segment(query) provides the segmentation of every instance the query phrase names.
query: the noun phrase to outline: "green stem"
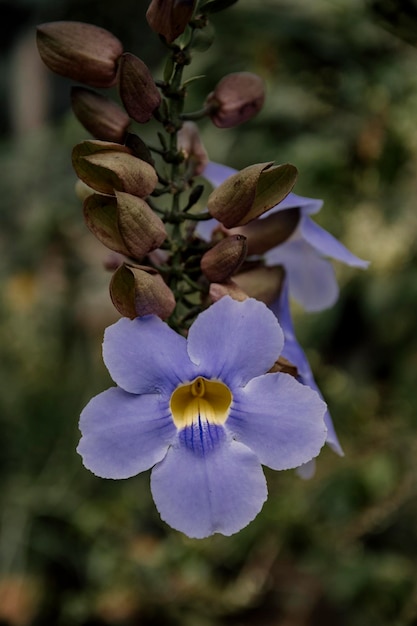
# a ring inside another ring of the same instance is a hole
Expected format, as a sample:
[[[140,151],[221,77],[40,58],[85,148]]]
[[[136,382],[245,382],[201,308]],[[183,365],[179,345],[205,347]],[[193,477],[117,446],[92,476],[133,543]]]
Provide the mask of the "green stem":
[[[181,114],[181,120],[186,121],[197,121],[204,118],[205,117],[212,111],[212,107],[210,106],[209,106],[204,107],[204,108],[194,112],[187,113]]]

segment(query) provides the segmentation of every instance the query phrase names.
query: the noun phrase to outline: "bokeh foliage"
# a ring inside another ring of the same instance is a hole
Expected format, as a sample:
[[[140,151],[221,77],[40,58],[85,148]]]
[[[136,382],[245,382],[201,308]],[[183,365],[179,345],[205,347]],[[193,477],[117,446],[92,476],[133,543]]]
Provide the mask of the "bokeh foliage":
[[[241,1],[213,19],[216,41],[206,54],[197,54],[191,73],[205,75],[190,86],[189,110],[200,107],[203,98],[226,72],[246,70],[257,72],[267,81],[267,104],[257,119],[227,132],[204,122],[201,129],[211,158],[237,168],[264,161],[293,162],[300,172],[295,192],[326,200],[317,220],[372,265],[366,273],[337,267],[342,296],[334,308],[312,316],[295,309],[297,331],[330,408],[346,456],[342,460],[326,448],[318,460],[316,477],[304,482],[293,472],[267,472],[270,496],[261,514],[248,528],[229,538],[218,536],[198,542],[166,528],[159,518],[149,494],[149,475],[118,482],[97,479],[84,469],[76,453],[78,414],[89,398],[111,384],[100,357],[102,329],[118,317],[107,296],[108,277],[102,267],[107,252],[86,230],[74,191],[75,178],[70,165],[70,147],[86,136],[71,114],[56,104],[56,115],[45,127],[17,141],[5,134],[0,145],[1,248],[0,279],[0,414],[3,444],[1,457],[0,624],[78,626],[210,626],[258,624],[265,626],[408,626],[417,625],[417,411],[416,406],[417,204],[417,51],[412,34],[417,32],[415,5],[409,0],[399,10],[391,0],[366,2],[354,0]],[[144,8],[126,0],[118,3],[38,3],[37,19],[83,19],[109,28],[161,75],[162,47],[142,21]],[[57,103],[63,103],[70,85],[64,79],[54,83]]]

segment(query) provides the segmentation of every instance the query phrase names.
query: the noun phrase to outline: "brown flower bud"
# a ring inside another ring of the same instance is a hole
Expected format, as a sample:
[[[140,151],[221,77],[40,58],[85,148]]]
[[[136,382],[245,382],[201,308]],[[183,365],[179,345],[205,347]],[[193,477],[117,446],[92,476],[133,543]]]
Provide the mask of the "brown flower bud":
[[[280,372],[289,374],[294,377],[298,377],[298,371],[297,367],[281,355],[274,364],[268,373]]]
[[[225,238],[204,254],[201,260],[201,269],[203,273],[210,282],[221,283],[229,278],[240,268],[246,256],[246,238],[239,234]]]
[[[269,210],[283,200],[294,186],[298,173],[296,168],[291,164],[287,164],[275,166],[271,163],[263,163],[250,166],[231,176],[210,194],[207,204],[210,214],[228,228],[244,225]]]
[[[197,125],[192,122],[185,122],[178,133],[178,148],[182,151],[191,171],[189,172],[193,176],[197,176],[201,174],[205,168],[209,160],[208,155],[202,142]]]
[[[104,195],[92,193],[85,200],[83,206],[84,219],[90,231],[107,247],[114,251],[124,255],[129,255],[128,251],[119,230],[117,208],[117,199],[113,196]]]
[[[214,90],[208,96],[205,103],[212,121],[218,128],[229,128],[240,124],[247,121],[253,117],[259,112],[263,105],[265,97],[265,92],[263,80],[258,75],[247,72],[240,72],[230,74],[221,79]]]
[[[174,41],[185,29],[193,14],[196,0],[152,0],[147,11],[146,16],[148,23],[152,30],[165,38],[168,43]]]
[[[155,169],[148,163],[132,155],[127,147],[109,142],[86,141],[75,146],[72,155],[73,166],[79,178],[89,186],[100,193],[114,195],[115,191],[124,191],[140,197],[147,197],[155,188],[158,180]]]
[[[80,200],[84,202],[85,199],[89,196],[94,193],[94,190],[79,179],[78,178],[75,184],[75,191],[76,195]]]
[[[137,135],[132,133],[128,133],[125,142],[126,147],[130,150],[133,155],[144,161],[145,161],[154,167],[155,162],[149,149],[143,140]]]
[[[235,275],[233,279],[240,289],[246,293],[251,297],[258,299],[266,304],[270,304],[276,300],[280,294],[284,277],[284,271],[281,266],[269,267],[260,267]]]
[[[299,222],[300,210],[297,208],[278,211],[262,219],[253,220],[247,225],[228,230],[228,234],[243,234],[247,239],[247,255],[260,255],[280,244],[287,240],[292,235]]]
[[[168,236],[163,222],[143,199],[123,192],[116,192],[118,215],[118,222],[121,235],[131,256],[137,258],[142,256],[158,248]]]
[[[158,108],[161,103],[161,96],[150,71],[146,65],[142,60],[130,53],[126,53],[121,56],[119,64],[119,74],[118,76],[120,97],[127,111],[131,118],[140,123],[145,123],[150,120],[154,111]]]
[[[110,295],[115,308],[124,316],[132,319],[151,314],[157,315],[164,320],[170,316],[176,305],[175,297],[156,270],[145,266],[135,266],[124,263],[115,271],[110,284]]]
[[[211,283],[209,290],[209,295],[212,302],[216,302],[223,297],[227,295],[238,301],[244,301],[249,297],[233,280],[229,280],[220,284],[218,283]]]
[[[96,194],[91,195],[85,200],[83,208],[86,224],[94,235],[105,245],[112,250],[133,258],[141,258],[149,252],[158,248],[167,236],[164,224],[143,199],[121,192],[116,192],[116,197],[112,196]]]
[[[113,34],[106,30],[96,26],[79,22],[63,21],[41,24],[37,29],[37,43],[40,56],[49,69],[58,74],[94,87],[110,87],[116,83],[117,69],[117,61],[123,52],[123,47],[121,43]]]
[[[102,140],[119,143],[123,143],[130,122],[130,118],[124,110],[113,101],[89,89],[81,87],[73,87],[71,91],[72,108],[76,116],[82,125],[97,139]]]

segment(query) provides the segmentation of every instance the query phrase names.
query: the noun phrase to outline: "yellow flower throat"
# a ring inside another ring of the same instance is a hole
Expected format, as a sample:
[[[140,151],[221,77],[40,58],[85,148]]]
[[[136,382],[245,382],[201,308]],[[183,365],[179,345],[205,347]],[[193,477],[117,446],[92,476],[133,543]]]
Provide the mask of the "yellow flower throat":
[[[172,394],[170,401],[170,408],[174,422],[178,429],[182,429],[195,423],[200,419],[211,424],[220,425],[224,424],[228,416],[233,397],[229,388],[223,383],[218,381],[208,380],[202,377],[198,377],[193,382],[178,386]]]

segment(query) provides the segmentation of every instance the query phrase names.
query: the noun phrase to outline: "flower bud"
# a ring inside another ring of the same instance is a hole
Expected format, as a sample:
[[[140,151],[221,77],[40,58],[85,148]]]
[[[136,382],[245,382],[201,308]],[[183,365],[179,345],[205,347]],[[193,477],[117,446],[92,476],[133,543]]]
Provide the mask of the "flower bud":
[[[219,221],[227,228],[231,228],[243,225],[258,217],[282,201],[293,188],[298,174],[297,170],[292,164],[287,164],[275,166],[270,162],[250,166],[231,176],[226,180],[210,194],[207,204],[210,214]]]
[[[185,122],[178,133],[178,149],[182,151],[189,166],[191,176],[197,176],[201,174],[205,168],[209,160],[208,155],[202,142],[197,125],[192,122]]]
[[[123,143],[130,122],[130,118],[124,110],[113,101],[89,89],[81,87],[73,87],[71,91],[72,108],[77,118],[84,127],[95,137],[100,140],[119,143]]]
[[[164,224],[143,199],[121,192],[116,192],[116,197],[112,196],[96,194],[91,195],[85,200],[83,208],[86,224],[93,234],[108,248],[126,256],[134,258],[141,258],[149,252],[158,248],[167,236]]]
[[[37,43],[40,56],[49,69],[58,74],[79,82],[95,87],[110,87],[116,83],[117,69],[117,62],[123,51],[123,47],[121,43],[113,34],[106,30],[96,26],[79,22],[61,21],[42,24],[37,29]]]
[[[240,273],[234,276],[233,280],[241,290],[248,294],[248,296],[259,300],[268,305],[275,301],[279,297],[284,279],[284,271],[281,266],[267,267],[260,266],[254,269]]]
[[[84,202],[85,199],[89,196],[94,193],[94,190],[79,179],[78,178],[75,184],[75,191],[76,195],[80,200]]]
[[[284,357],[281,354],[272,367],[268,372],[269,373],[280,372],[289,374],[294,377],[298,377],[298,368]]]
[[[233,229],[227,231],[229,235],[238,233],[247,237],[247,255],[263,255],[264,253],[287,240],[292,234],[298,225],[300,217],[300,210],[295,208],[275,212],[262,219],[253,220],[249,224]]]
[[[123,191],[141,197],[146,197],[154,190],[157,184],[157,175],[154,168],[148,163],[132,155],[127,147],[109,142],[86,141],[75,146],[72,155],[73,166],[79,178],[89,186],[100,193],[114,195],[115,191]]]
[[[121,236],[131,256],[137,258],[142,256],[158,248],[168,236],[163,222],[143,199],[127,193],[120,192],[116,192],[118,215],[118,221]]]
[[[161,103],[161,95],[146,64],[140,59],[134,55],[129,53],[124,53],[121,57],[119,64],[119,73],[118,77],[119,85],[119,91],[122,102],[131,118],[140,123],[145,123],[150,120],[154,111],[158,108]]]
[[[242,264],[246,256],[246,238],[239,234],[230,237],[226,237],[207,252],[201,257],[201,270],[208,280],[216,283],[220,283],[226,280],[236,272]]]
[[[113,196],[103,195],[93,193],[86,198],[83,205],[83,210],[85,222],[89,229],[105,246],[114,251],[124,255],[130,255],[120,233],[118,222],[117,207],[117,199]]]
[[[230,74],[221,79],[214,90],[207,96],[205,104],[209,111],[209,115],[213,123],[220,128],[229,128],[238,125],[247,121],[253,117],[259,112],[263,105],[265,97],[265,92],[263,80],[258,75],[247,72],[240,72]]]
[[[147,11],[146,16],[149,25],[153,31],[164,37],[169,44],[176,39],[185,29],[193,14],[195,4],[197,0],[152,0]]]
[[[131,152],[135,156],[144,161],[145,161],[154,167],[155,162],[149,149],[143,140],[137,135],[132,133],[128,133],[125,141],[125,145]]]
[[[175,297],[156,270],[146,266],[135,266],[124,263],[115,271],[110,284],[110,296],[115,307],[123,316],[133,318],[153,314],[164,320],[170,316],[176,305]]]
[[[210,283],[209,294],[210,298],[213,303],[219,300],[223,297],[227,295],[238,301],[243,301],[250,297],[232,280],[228,280],[220,284],[218,283]]]

